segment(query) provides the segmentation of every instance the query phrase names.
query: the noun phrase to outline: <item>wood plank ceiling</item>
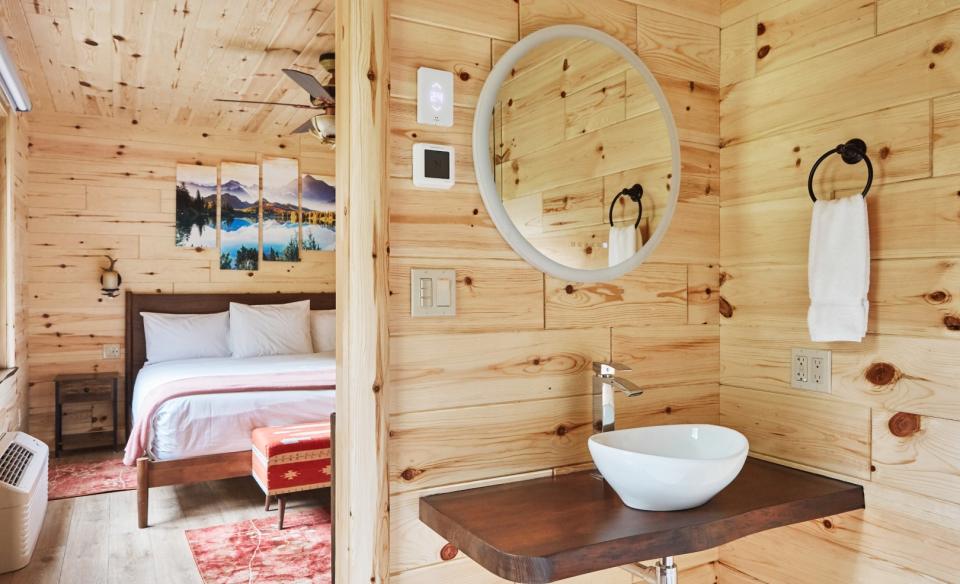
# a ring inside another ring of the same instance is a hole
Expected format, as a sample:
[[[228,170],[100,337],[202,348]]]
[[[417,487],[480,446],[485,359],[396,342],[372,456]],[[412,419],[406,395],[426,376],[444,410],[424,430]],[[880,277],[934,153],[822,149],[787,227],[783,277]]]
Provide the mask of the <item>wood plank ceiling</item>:
[[[334,49],[334,0],[0,0],[0,27],[38,113],[66,113],[130,119],[158,125],[164,123],[284,135],[310,117],[311,112],[297,108],[220,103],[212,100],[221,98],[308,103],[308,95],[281,72],[286,67],[309,72],[323,79],[318,56]]]

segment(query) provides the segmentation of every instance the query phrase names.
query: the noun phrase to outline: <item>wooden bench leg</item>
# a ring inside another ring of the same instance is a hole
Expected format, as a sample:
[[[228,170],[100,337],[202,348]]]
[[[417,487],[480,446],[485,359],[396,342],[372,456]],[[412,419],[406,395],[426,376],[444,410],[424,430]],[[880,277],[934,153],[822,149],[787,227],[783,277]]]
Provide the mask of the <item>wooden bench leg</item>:
[[[137,459],[137,499],[138,527],[141,529],[148,527],[149,482],[149,459],[145,457]]]
[[[265,511],[270,511],[271,505],[271,498],[269,494],[268,493],[265,497]]]
[[[283,529],[284,516],[285,510],[285,498],[279,495],[277,496],[279,508],[279,520],[278,524],[279,530]]]

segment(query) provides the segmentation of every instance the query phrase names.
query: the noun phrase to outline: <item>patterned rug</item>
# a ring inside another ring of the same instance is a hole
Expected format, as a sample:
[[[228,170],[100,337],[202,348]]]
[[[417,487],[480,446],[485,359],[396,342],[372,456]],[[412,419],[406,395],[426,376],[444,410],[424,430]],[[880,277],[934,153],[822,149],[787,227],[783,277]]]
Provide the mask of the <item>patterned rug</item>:
[[[283,531],[278,530],[276,516],[186,531],[187,540],[200,574],[205,584],[254,584],[258,583],[285,584],[330,584],[331,549],[329,513],[318,509],[287,516]]]
[[[49,481],[48,500],[70,498],[116,491],[136,489],[137,480],[136,468],[123,465],[120,458],[97,461],[68,461],[50,460],[48,477]]]

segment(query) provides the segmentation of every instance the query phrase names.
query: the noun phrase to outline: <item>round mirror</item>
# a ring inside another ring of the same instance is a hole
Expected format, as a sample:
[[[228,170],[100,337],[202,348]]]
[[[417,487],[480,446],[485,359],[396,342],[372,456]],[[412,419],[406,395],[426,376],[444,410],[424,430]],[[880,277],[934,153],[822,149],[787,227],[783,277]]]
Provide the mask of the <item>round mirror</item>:
[[[484,203],[500,233],[517,253],[538,269],[561,279],[583,282],[609,281],[637,267],[653,252],[667,230],[676,205],[680,176],[679,142],[673,117],[661,88],[641,60],[630,48],[603,32],[582,26],[564,25],[543,29],[524,38],[504,54],[491,72],[480,95],[473,128],[474,165]]]

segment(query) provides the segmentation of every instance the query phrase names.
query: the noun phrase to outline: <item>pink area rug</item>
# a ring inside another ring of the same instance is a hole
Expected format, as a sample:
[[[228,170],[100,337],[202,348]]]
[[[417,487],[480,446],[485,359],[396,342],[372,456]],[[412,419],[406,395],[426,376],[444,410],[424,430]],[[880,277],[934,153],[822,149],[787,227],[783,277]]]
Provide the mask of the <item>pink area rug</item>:
[[[77,497],[109,492],[135,489],[137,484],[136,468],[123,465],[120,458],[97,461],[65,461],[51,460],[49,467],[48,499],[52,500]]]
[[[330,518],[328,512],[318,509],[286,516],[284,530],[278,530],[276,516],[186,531],[187,540],[200,574],[205,584],[253,584],[260,583],[283,584],[331,584],[330,571],[332,553],[330,537]]]

